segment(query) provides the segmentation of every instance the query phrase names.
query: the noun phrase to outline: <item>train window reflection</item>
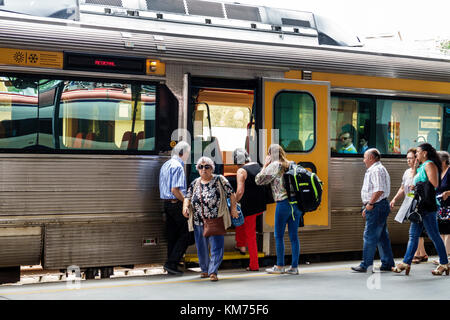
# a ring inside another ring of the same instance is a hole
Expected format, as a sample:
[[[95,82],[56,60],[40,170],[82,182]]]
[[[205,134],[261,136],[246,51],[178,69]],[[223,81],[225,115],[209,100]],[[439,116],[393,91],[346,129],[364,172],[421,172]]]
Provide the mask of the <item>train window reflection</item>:
[[[37,137],[38,99],[38,88],[37,83],[34,79],[4,77],[0,77],[0,148],[19,148],[21,149],[37,145]]]
[[[381,153],[390,154],[405,154],[409,148],[413,147],[425,142],[429,143],[438,150],[441,150],[442,120],[442,115],[443,107],[441,103],[422,102],[412,101],[401,101],[386,99],[377,99],[376,144]]]
[[[331,147],[331,151],[343,154],[350,154],[363,153],[368,149],[370,133],[370,108],[373,103],[372,99],[365,98],[332,97],[331,102],[331,112],[330,116],[331,120],[330,127]]]
[[[279,130],[279,136],[280,144],[286,152],[306,152],[312,150],[315,144],[316,137],[315,130],[315,103],[311,95],[307,93],[297,92],[281,92],[275,97],[274,106],[274,128]]]
[[[332,96],[331,101],[330,127],[331,145],[331,151],[336,154],[364,153],[369,147],[376,147],[382,154],[391,155],[405,155],[408,149],[425,142],[432,144],[437,150],[446,149],[449,143],[442,129],[444,124],[443,117],[444,104],[439,102],[421,101],[410,101],[403,99],[387,99],[372,97],[353,97],[345,95],[341,96]]]
[[[126,84],[72,81],[65,84],[62,94],[59,112],[62,123],[62,135],[60,141],[60,149],[109,150],[141,150],[146,151],[155,149],[155,87]]]

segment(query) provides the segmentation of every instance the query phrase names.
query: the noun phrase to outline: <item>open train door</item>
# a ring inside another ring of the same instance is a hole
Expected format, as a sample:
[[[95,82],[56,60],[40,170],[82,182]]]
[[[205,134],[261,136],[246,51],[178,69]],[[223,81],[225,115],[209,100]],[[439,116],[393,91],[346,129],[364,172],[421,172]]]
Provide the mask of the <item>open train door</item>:
[[[329,125],[330,82],[282,79],[273,79],[263,78],[262,87],[263,126],[267,131],[262,143],[265,147],[262,152],[266,155],[268,146],[272,143],[279,143],[286,152],[288,159],[301,164],[306,168],[317,173],[323,184],[323,191],[321,204],[316,211],[306,213],[304,217],[305,230],[330,229],[330,223],[329,186],[328,181],[329,163],[330,155],[328,126]],[[271,204],[264,215],[263,232],[273,232],[274,226],[275,204]],[[260,161],[264,163],[264,158],[260,157]]]

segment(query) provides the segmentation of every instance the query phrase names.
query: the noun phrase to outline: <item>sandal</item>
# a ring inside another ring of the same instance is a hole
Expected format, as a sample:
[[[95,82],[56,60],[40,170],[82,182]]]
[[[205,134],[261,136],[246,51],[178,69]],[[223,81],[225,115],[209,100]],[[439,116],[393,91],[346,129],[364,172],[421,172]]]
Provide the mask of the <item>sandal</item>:
[[[422,262],[427,262],[428,260],[428,256],[426,255],[424,256],[414,256],[413,261],[412,259],[412,263],[418,264]]]
[[[403,263],[398,263],[394,268],[393,266],[391,270],[396,273],[401,273],[404,269],[405,271],[405,275],[409,275],[410,271],[410,265]]]
[[[200,275],[201,278],[208,278],[208,273],[204,272],[203,271]]]
[[[433,275],[443,275],[444,271],[448,277],[449,273],[450,275],[450,271],[449,266],[448,264],[441,265],[443,264],[439,264],[437,268],[435,270],[431,271]]]
[[[210,276],[210,280],[213,281],[218,281],[218,278],[216,274],[212,273]]]

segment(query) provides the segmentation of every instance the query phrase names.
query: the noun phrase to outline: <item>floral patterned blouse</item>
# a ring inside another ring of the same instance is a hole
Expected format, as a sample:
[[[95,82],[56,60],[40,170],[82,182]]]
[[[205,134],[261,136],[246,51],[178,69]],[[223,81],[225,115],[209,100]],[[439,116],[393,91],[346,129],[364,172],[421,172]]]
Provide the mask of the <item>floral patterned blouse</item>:
[[[280,201],[284,200],[288,198],[286,190],[284,186],[284,180],[283,176],[285,172],[284,168],[282,166],[281,162],[277,161],[273,161],[275,162],[271,163],[265,168],[260,171],[255,178],[256,184],[261,185],[265,185],[270,183],[274,200],[275,201]]]
[[[227,197],[230,197],[234,190],[226,178],[221,175],[214,175],[210,182],[206,184],[199,183],[199,187],[194,189],[196,183],[199,178],[193,181],[188,188],[186,198],[190,199],[193,207],[194,216],[193,219],[195,225],[204,225],[201,217],[202,213],[202,204],[203,206],[203,217],[210,219],[211,218],[217,218],[220,201],[219,178],[221,179],[224,190]],[[201,191],[201,197],[199,196]]]

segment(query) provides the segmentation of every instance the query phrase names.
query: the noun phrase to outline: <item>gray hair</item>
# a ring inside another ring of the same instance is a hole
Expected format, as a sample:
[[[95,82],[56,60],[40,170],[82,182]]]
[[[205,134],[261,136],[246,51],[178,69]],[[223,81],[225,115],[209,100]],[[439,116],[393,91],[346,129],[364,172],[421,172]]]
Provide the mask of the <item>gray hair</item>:
[[[450,154],[446,151],[437,151],[437,153],[441,162],[445,162],[448,166],[450,163]]]
[[[379,161],[381,159],[381,155],[378,149],[374,148],[371,148],[366,151],[369,155],[370,155],[377,161]]]
[[[179,141],[173,149],[171,155],[173,156],[177,156],[181,157],[182,156],[186,153],[189,153],[191,148],[190,149],[190,145],[187,142],[183,141]]]
[[[202,156],[202,157],[198,159],[196,166],[197,171],[199,166],[199,165],[203,163],[205,163],[212,166],[212,170],[214,173],[215,167],[215,165],[212,159],[208,158],[209,157]]]
[[[242,164],[246,163],[250,161],[250,158],[248,154],[244,149],[239,148],[233,151],[233,158],[234,164]]]

